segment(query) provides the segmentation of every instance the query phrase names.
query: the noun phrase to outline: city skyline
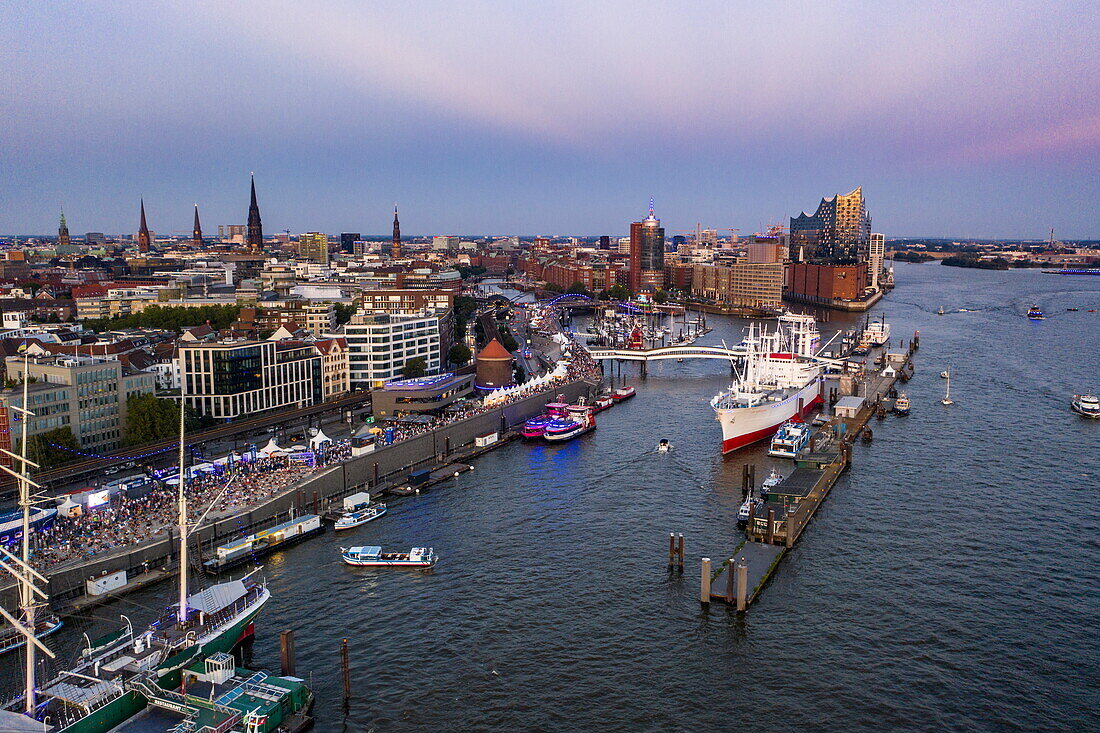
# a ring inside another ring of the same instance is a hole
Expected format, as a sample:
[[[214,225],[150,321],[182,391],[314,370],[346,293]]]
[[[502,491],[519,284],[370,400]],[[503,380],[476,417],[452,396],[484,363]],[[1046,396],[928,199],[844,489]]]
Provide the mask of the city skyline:
[[[670,234],[703,225],[752,232],[813,209],[821,197],[863,186],[878,229],[891,237],[1016,238],[1100,238],[1100,229],[1086,213],[1100,196],[1100,96],[1095,93],[1099,55],[1088,37],[1098,13],[1089,3],[970,8],[861,3],[784,10],[761,4],[732,10],[716,3],[688,8],[555,4],[534,9],[487,4],[406,6],[325,3],[306,13],[284,3],[190,4],[169,2],[108,7],[17,4],[0,10],[11,84],[0,95],[0,183],[6,191],[0,233],[53,234],[63,201],[71,231],[136,232],[135,201],[144,197],[152,231],[187,236],[197,201],[210,228],[247,220],[247,174],[255,170],[265,231],[389,232],[392,201],[399,200],[409,233],[624,234],[652,196]],[[655,33],[661,38],[642,53],[629,41]]]

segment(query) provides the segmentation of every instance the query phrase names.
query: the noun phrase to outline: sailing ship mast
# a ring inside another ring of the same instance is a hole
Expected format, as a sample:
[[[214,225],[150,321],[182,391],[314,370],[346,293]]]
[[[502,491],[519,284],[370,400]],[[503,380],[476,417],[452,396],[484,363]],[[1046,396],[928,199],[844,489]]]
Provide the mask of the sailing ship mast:
[[[187,578],[188,574],[187,539],[188,530],[187,523],[187,508],[185,488],[185,469],[184,465],[185,453],[184,445],[185,409],[185,402],[181,389],[179,436],[179,471],[178,482],[179,486],[178,501],[180,549],[179,582],[179,599],[178,622],[182,626],[186,621],[187,615],[188,585]]]
[[[30,517],[33,504],[30,487],[42,488],[27,477],[28,467],[40,468],[26,458],[28,421],[35,414],[27,409],[29,388],[28,371],[28,357],[24,353],[23,386],[22,405],[10,407],[22,416],[20,452],[19,456],[1,447],[0,451],[11,459],[19,461],[19,472],[0,463],[0,469],[16,478],[19,485],[19,504],[23,510],[22,525],[22,548],[21,559],[0,546],[0,553],[16,567],[0,559],[0,566],[12,574],[18,582],[22,619],[16,619],[0,606],[0,612],[25,638],[25,713],[33,714],[35,707],[35,646],[41,648],[50,659],[56,656],[36,638],[36,612],[39,604],[34,600],[35,593],[45,599],[47,595],[35,585],[35,577],[44,583],[48,580],[29,565],[30,539]]]

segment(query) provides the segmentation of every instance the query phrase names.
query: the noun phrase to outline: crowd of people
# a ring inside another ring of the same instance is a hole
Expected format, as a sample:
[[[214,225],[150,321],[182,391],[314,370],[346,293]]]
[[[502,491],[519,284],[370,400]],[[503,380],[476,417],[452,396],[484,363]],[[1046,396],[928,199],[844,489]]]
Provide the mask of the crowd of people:
[[[139,496],[129,497],[125,491],[112,495],[107,503],[70,516],[58,515],[51,527],[38,533],[34,541],[33,563],[42,570],[70,560],[81,560],[116,549],[133,545],[167,531],[178,524],[177,490],[174,478],[170,476]],[[254,506],[283,492],[310,474],[352,457],[350,440],[330,442],[307,458],[285,452],[236,461],[230,469],[220,465],[187,479],[188,521],[193,524],[205,515],[233,514]],[[562,352],[567,365],[565,372],[528,389],[519,389],[505,400],[489,405],[476,399],[454,405],[447,414],[412,423],[398,423],[388,431],[394,443],[425,435],[436,429],[496,410],[527,398],[535,391],[543,391],[581,379],[600,378],[600,368],[584,348],[571,341]]]

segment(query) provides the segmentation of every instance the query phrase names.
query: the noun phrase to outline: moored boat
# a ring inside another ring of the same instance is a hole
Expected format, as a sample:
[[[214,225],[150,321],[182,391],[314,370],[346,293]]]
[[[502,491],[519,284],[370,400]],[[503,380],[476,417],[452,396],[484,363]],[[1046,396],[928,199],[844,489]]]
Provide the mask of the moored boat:
[[[871,346],[882,346],[888,342],[890,335],[890,326],[885,320],[884,313],[879,321],[871,322],[868,323],[862,333],[861,340],[867,343]]]
[[[593,402],[593,406],[596,412],[601,412],[611,407],[614,403],[614,399],[609,395],[601,395]]]
[[[27,639],[17,630],[7,626],[0,633],[0,655],[16,650],[25,645]],[[60,629],[65,624],[55,615],[50,613],[37,620],[35,638],[42,639]]]
[[[711,405],[722,428],[722,453],[728,453],[772,436],[780,426],[795,417],[801,418],[822,401],[822,364],[815,355],[819,337],[813,316],[787,313],[779,317],[778,327],[772,332],[751,323],[748,336],[742,344],[746,352],[742,367],[738,369],[737,378],[726,390],[712,398]]]
[[[777,470],[773,469],[768,476],[762,483],[760,491],[761,497],[765,497],[770,490],[771,489],[779,485],[783,480],[783,476]]]
[[[1071,404],[1073,411],[1085,417],[1095,419],[1100,418],[1100,400],[1095,395],[1089,394],[1075,395]]]
[[[767,454],[774,457],[795,458],[800,451],[806,446],[809,441],[811,432],[809,426],[800,421],[789,421],[782,425],[773,437]]]
[[[408,553],[392,552],[383,552],[381,546],[357,546],[348,548],[341,548],[341,557],[346,564],[359,567],[395,567],[432,568],[438,560],[433,548],[412,548]]]
[[[619,402],[632,397],[636,395],[636,389],[632,386],[628,386],[615,389],[612,394],[612,398],[614,402]]]
[[[596,427],[593,406],[581,404],[568,406],[566,412],[566,416],[552,421],[546,426],[543,436],[545,440],[552,442],[560,442],[569,440],[592,430]]]
[[[202,564],[208,572],[220,573],[248,562],[253,559],[297,543],[324,531],[320,516],[312,514],[305,514],[288,521],[224,544],[216,548],[214,555]]]
[[[386,504],[378,504],[347,512],[339,517],[336,521],[334,527],[335,531],[341,531],[351,529],[362,525],[379,518],[387,512],[387,508]]]
[[[900,393],[896,399],[893,408],[893,413],[900,415],[908,415],[910,412],[910,401],[905,393]]]

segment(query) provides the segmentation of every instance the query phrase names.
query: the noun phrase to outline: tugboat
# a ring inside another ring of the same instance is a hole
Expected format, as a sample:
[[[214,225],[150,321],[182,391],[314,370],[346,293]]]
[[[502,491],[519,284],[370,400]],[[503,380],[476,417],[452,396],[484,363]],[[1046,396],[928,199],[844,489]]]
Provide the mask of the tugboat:
[[[636,389],[632,386],[628,387],[622,387],[614,390],[611,396],[614,402],[620,402],[636,395]]]
[[[580,404],[566,407],[567,417],[556,419],[547,424],[543,436],[545,440],[552,442],[564,442],[596,428],[593,406]]]
[[[1096,419],[1100,418],[1100,400],[1094,395],[1086,394],[1084,395],[1075,395],[1072,404],[1073,411],[1085,417]]]
[[[657,451],[663,453],[667,453],[671,449],[671,445],[667,439],[661,439],[658,444]]]
[[[794,458],[808,443],[810,436],[810,429],[806,424],[799,421],[789,421],[783,424],[773,437],[768,452],[770,456],[786,458]]]
[[[376,519],[382,516],[387,512],[387,508],[386,504],[377,504],[345,513],[336,520],[334,528],[337,531],[347,530],[360,526]]]
[[[893,408],[893,412],[898,415],[905,416],[910,414],[910,401],[905,393],[900,393],[896,399]]]
[[[341,556],[344,562],[349,565],[363,567],[406,567],[427,569],[432,567],[439,561],[432,548],[412,548],[408,553],[389,553],[383,552],[381,546],[358,546],[347,548],[341,548]]]
[[[1031,320],[1036,321],[1040,321],[1045,319],[1045,315],[1041,309],[1037,305],[1033,305],[1027,312],[1027,317]]]

